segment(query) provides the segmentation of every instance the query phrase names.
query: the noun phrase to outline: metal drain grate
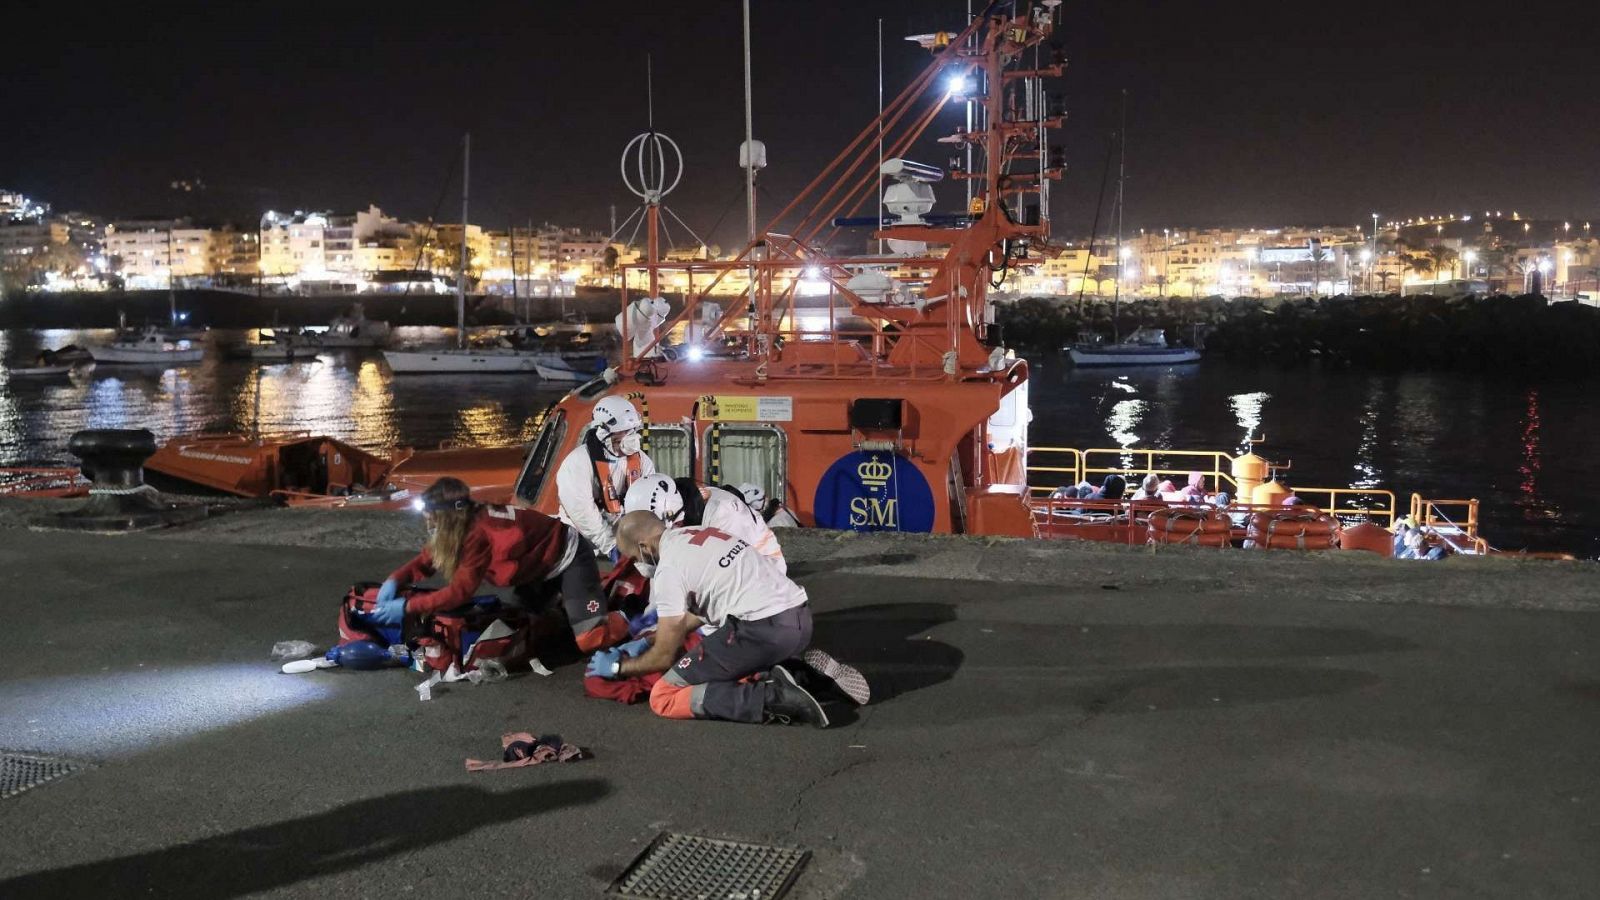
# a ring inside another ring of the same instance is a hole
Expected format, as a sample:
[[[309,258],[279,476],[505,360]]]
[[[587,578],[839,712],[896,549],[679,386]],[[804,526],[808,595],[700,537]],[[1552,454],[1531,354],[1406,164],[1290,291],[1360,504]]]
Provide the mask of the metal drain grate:
[[[810,856],[811,851],[666,832],[658,836],[610,887],[611,895],[659,900],[777,900],[786,894]]]
[[[38,786],[71,774],[86,767],[81,763],[39,755],[0,751],[0,799],[10,798]]]

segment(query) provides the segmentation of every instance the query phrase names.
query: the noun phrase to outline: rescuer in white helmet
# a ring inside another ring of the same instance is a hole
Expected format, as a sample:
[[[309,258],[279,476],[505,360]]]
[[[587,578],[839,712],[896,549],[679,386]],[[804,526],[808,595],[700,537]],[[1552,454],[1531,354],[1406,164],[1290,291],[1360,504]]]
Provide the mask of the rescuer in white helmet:
[[[556,476],[561,519],[576,528],[594,547],[597,553],[616,558],[615,524],[623,513],[623,500],[630,486],[644,477],[655,474],[653,462],[641,449],[643,421],[632,403],[622,396],[608,396],[597,402],[592,411],[593,426],[580,445],[574,448],[561,463]]]
[[[735,488],[728,486],[702,486],[688,478],[672,479],[660,473],[639,479],[629,488],[624,500],[624,512],[647,511],[659,518],[669,527],[711,527],[744,540],[759,553],[772,561],[781,573],[787,573],[787,566],[777,539],[766,523],[746,503],[742,494]],[[635,566],[648,577],[652,574],[645,564],[635,560]]]
[[[793,527],[800,527],[800,523],[790,511],[784,506],[779,498],[773,498],[769,501],[763,488],[755,483],[746,482],[738,485],[737,489],[751,509],[766,522],[770,528]]]

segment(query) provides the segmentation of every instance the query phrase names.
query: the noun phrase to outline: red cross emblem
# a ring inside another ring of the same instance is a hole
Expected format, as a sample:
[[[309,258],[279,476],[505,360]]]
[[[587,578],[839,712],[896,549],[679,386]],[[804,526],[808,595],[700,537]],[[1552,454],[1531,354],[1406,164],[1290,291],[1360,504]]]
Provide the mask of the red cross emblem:
[[[689,544],[700,547],[712,539],[718,539],[726,541],[731,541],[735,539],[733,536],[713,527],[706,527],[697,529],[697,533],[690,539]]]
[[[691,659],[686,656],[681,658],[677,666],[678,668],[683,669],[688,668],[691,663]]]
[[[600,610],[600,605],[598,601],[594,599],[591,599],[586,606],[587,611],[591,613],[596,613]]]

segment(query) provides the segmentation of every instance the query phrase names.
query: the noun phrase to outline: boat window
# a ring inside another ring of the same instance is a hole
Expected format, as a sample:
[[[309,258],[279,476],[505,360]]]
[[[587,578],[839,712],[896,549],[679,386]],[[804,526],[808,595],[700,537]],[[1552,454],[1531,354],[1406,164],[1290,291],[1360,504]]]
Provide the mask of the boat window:
[[[691,445],[688,431],[682,427],[672,426],[651,425],[649,430],[650,438],[650,449],[649,454],[657,472],[674,478],[691,476],[690,455]]]
[[[707,428],[705,435],[705,455],[707,480],[715,484],[735,485],[746,482],[759,484],[769,497],[785,497],[787,476],[786,434],[778,427],[763,425],[722,425],[720,429],[720,464],[712,448],[716,428]]]
[[[552,409],[547,413],[531,448],[515,488],[515,495],[523,504],[532,505],[536,503],[546,482],[552,480],[549,476],[557,463],[556,457],[566,432],[566,415],[561,409]]]

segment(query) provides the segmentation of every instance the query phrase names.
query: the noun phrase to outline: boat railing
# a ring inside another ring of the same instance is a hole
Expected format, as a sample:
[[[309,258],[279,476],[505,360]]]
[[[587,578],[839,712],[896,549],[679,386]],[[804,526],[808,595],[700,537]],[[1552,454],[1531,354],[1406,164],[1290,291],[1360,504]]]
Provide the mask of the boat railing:
[[[1343,520],[1362,518],[1391,529],[1398,514],[1398,503],[1394,492],[1383,489],[1304,487],[1296,485],[1293,489],[1294,495]]]
[[[1469,541],[1480,541],[1479,526],[1479,500],[1475,498],[1467,499],[1432,499],[1413,493],[1410,502],[1410,516],[1415,523],[1440,534],[1459,534]],[[1485,552],[1490,549],[1485,542]]]
[[[1186,485],[1188,474],[1197,471],[1212,480],[1208,483],[1218,490],[1235,491],[1237,486],[1231,472],[1233,456],[1223,451],[1172,450],[1127,448],[1093,448],[1085,450],[1064,447],[1034,446],[1029,448],[1028,473],[1054,476],[1069,475],[1071,484],[1087,481],[1098,483],[1107,475],[1115,474],[1130,480],[1130,487],[1145,476],[1152,474]],[[1059,477],[1044,486],[1029,477],[1030,490],[1036,493],[1047,493],[1064,484]],[[1035,464],[1036,455],[1044,455],[1052,464]]]
[[[1026,470],[1030,494],[1049,494],[1060,486],[1075,485],[1082,481],[1084,468],[1083,451],[1075,448],[1043,446],[1028,447]],[[1036,484],[1035,473],[1044,478],[1045,484]],[[1041,464],[1035,460],[1042,456],[1048,460],[1048,464]]]
[[[7,467],[0,470],[0,497],[17,496],[60,498],[83,496],[88,492],[89,482],[77,468],[41,467]]]

